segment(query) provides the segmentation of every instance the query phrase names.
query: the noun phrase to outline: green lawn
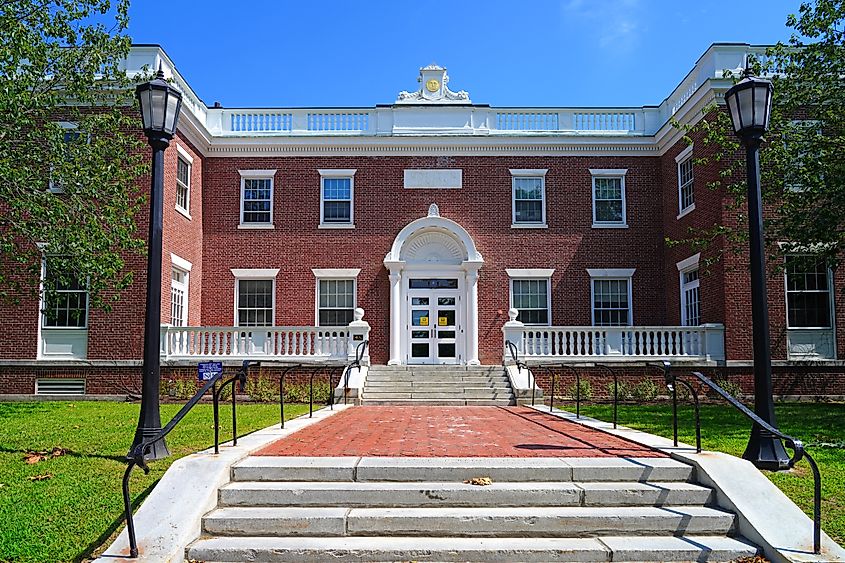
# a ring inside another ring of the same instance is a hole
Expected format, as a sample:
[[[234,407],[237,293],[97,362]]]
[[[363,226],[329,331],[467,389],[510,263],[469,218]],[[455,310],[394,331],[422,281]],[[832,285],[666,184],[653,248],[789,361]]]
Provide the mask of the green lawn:
[[[776,406],[777,419],[782,431],[803,441],[819,466],[822,477],[822,506],[823,528],[839,544],[845,543],[845,404],[807,404],[783,403]],[[731,407],[722,405],[703,405],[701,411],[702,445],[704,449],[724,452],[739,456],[743,453],[748,440],[750,425],[745,417]],[[651,433],[672,438],[671,405],[620,405],[618,416],[619,424]],[[800,461],[794,470],[787,472],[763,472],[811,517],[813,507],[813,475],[806,461]],[[679,439],[688,444],[695,444],[694,420],[692,407],[679,408]],[[608,421],[612,420],[612,405],[586,405],[582,404],[582,414]],[[574,412],[574,405],[565,404],[560,406]]]
[[[122,515],[121,477],[126,466],[123,459],[131,443],[139,411],[139,404],[103,402],[31,402],[27,403],[0,403],[0,561],[85,561],[123,526]],[[134,472],[131,487],[135,507],[145,497],[175,459],[213,445],[212,405],[201,404],[197,406],[166,439],[172,457],[151,463],[151,473],[146,476],[139,470]],[[240,404],[238,408],[238,430],[241,435],[279,422],[278,404]],[[52,450],[57,447],[65,449],[64,455],[29,464],[25,461],[26,452]],[[231,406],[221,406],[221,441],[231,437]],[[307,412],[308,405],[286,405],[286,417],[291,418]],[[162,405],[162,420],[166,423],[182,405]],[[50,476],[43,480],[30,480],[31,476]]]

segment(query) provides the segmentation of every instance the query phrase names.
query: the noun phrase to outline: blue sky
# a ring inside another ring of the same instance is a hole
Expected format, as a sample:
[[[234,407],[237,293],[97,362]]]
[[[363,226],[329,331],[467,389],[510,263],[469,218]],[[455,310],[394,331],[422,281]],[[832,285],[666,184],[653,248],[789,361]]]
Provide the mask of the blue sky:
[[[394,102],[399,91],[416,89],[419,67],[435,62],[448,68],[451,89],[468,91],[473,102],[502,106],[634,106],[658,104],[670,93],[712,42],[743,42],[765,44],[787,39],[786,15],[797,11],[799,0],[669,1],[665,0],[455,1],[310,1],[134,0],[131,10],[130,34],[136,43],[160,43],[197,93],[208,105],[218,100],[228,107],[367,106]]]

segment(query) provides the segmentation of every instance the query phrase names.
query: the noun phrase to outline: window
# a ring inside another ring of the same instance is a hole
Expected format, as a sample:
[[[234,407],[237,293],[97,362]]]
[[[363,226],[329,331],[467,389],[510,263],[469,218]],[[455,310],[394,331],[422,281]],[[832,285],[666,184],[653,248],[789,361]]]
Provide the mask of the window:
[[[356,170],[324,170],[318,170],[321,176],[320,215],[320,228],[354,227],[354,211],[353,207],[354,193],[354,175]]]
[[[793,192],[804,192],[812,183],[814,174],[819,174],[818,158],[813,156],[818,153],[818,142],[822,135],[821,125],[819,121],[813,120],[791,120],[784,133],[784,147],[786,155],[791,161],[785,170],[784,189]]]
[[[691,145],[679,154],[676,159],[678,174],[679,210],[679,217],[695,209],[694,198],[694,175],[692,153],[693,146]]]
[[[237,290],[236,302],[237,306],[237,327],[273,326],[274,321],[274,279],[239,279],[236,286]]]
[[[593,214],[593,227],[597,228],[608,227],[626,227],[625,179],[626,169],[616,170],[603,170],[591,169],[592,179]]]
[[[547,170],[533,170],[511,169],[512,179],[512,225],[516,227],[522,226],[535,227],[546,227],[545,195],[545,175]]]
[[[87,328],[88,298],[87,283],[72,273],[63,273],[50,266],[50,261],[45,259],[44,272],[44,286],[53,290],[46,293],[43,303],[42,326],[46,328]]]
[[[700,325],[700,311],[699,270],[696,268],[681,273],[681,290],[683,298],[681,317],[683,326],[696,326]]]
[[[171,285],[171,326],[187,326],[188,322],[188,272],[179,268],[172,268]]]
[[[353,319],[353,314],[355,307],[355,280],[348,279],[344,280],[320,279],[318,283],[318,326],[347,326]]]
[[[59,122],[58,125],[62,130],[62,144],[60,156],[66,163],[73,163],[73,158],[72,154],[73,152],[72,145],[80,140],[81,134],[76,123],[66,122]],[[56,193],[64,193],[64,187],[58,180],[53,178],[53,173],[51,169],[51,177],[49,183],[49,191]]]
[[[824,261],[815,259],[809,256],[787,256],[785,262],[787,319],[787,328],[831,328],[831,273]]]
[[[587,269],[591,279],[592,311],[592,321],[594,326],[629,326],[633,324],[633,319],[631,302],[632,298],[631,279],[635,269]]]
[[[518,312],[517,320],[528,325],[548,325],[550,317],[549,310],[549,279],[512,279],[512,305]]]
[[[189,214],[191,164],[184,158],[180,155],[177,159],[176,197],[176,206],[177,210],[182,211],[186,214]]]
[[[241,228],[267,228],[273,226],[273,199],[275,170],[241,170],[241,203],[240,224]]]

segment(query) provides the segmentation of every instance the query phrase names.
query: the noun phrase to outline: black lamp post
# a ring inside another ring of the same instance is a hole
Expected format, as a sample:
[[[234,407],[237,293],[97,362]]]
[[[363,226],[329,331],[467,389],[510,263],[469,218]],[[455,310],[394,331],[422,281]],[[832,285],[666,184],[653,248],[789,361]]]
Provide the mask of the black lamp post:
[[[725,97],[735,132],[746,148],[748,213],[749,219],[754,372],[755,390],[755,413],[772,426],[777,428],[772,392],[772,377],[767,294],[763,237],[762,203],[759,173],[759,148],[764,134],[768,128],[771,109],[773,86],[770,81],[753,76],[750,69],[746,69],[744,78],[726,92]],[[787,468],[789,458],[780,439],[767,432],[755,423],[743,457],[761,469],[778,470]]]
[[[140,105],[144,132],[152,149],[152,175],[151,179],[146,301],[141,408],[132,449],[145,440],[155,436],[161,429],[159,401],[160,381],[160,356],[161,292],[164,153],[175,133],[181,107],[182,95],[165,81],[163,73],[160,66],[155,79],[137,86],[136,95]],[[170,455],[163,439],[152,444],[146,459],[159,459]]]

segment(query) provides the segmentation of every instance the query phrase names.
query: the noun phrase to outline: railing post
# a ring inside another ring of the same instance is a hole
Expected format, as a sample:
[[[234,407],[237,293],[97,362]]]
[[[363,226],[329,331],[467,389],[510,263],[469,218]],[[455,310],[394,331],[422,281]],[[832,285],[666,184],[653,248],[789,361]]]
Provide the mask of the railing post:
[[[701,325],[703,338],[702,349],[699,353],[703,353],[708,361],[712,361],[724,363],[725,359],[725,328],[724,324],[718,323],[709,323]]]
[[[346,358],[347,362],[352,362],[356,360],[356,352],[357,346],[361,343],[369,340],[370,326],[368,322],[363,320],[365,312],[362,308],[356,308],[353,313],[354,319],[348,326],[348,340],[346,348]],[[364,366],[370,366],[369,347],[365,347],[363,355],[360,364]]]
[[[518,313],[517,309],[511,308],[508,312],[509,319],[502,328],[503,336],[503,361],[504,365],[509,365],[512,361],[510,353],[506,344],[508,342],[513,343],[521,354],[525,354],[525,349],[523,340],[524,330],[524,323],[516,320]]]
[[[169,341],[169,331],[170,325],[166,324],[161,324],[160,329],[160,355],[161,359],[168,359],[170,352],[168,345]]]
[[[605,340],[604,355],[613,356],[624,355],[623,344],[623,327],[604,328],[605,336]]]

